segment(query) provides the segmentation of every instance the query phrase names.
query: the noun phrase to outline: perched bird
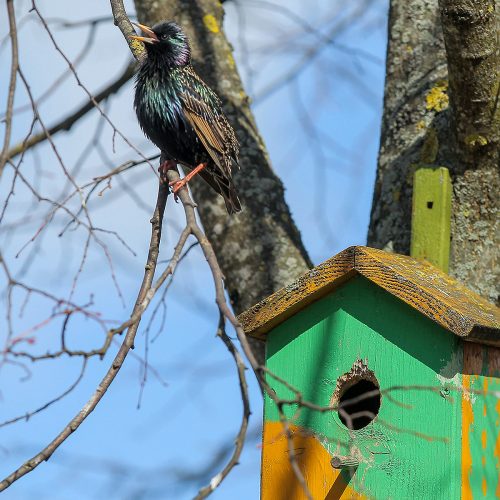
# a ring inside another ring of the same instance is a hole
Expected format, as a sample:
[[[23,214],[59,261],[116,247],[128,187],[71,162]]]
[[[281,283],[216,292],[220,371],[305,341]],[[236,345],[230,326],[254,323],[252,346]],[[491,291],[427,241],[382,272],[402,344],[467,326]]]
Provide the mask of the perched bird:
[[[242,209],[231,176],[232,166],[238,166],[239,146],[233,130],[222,111],[220,99],[202,80],[196,73],[191,65],[191,53],[188,38],[179,26],[173,22],[163,22],[150,28],[144,25],[136,24],[146,36],[133,36],[145,44],[147,55],[137,74],[134,105],[140,125],[145,134],[163,153],[167,159],[159,169],[165,171],[179,164],[191,170],[182,180],[171,183],[174,194],[186,184],[197,172],[218,193],[222,195],[229,213],[235,213]]]

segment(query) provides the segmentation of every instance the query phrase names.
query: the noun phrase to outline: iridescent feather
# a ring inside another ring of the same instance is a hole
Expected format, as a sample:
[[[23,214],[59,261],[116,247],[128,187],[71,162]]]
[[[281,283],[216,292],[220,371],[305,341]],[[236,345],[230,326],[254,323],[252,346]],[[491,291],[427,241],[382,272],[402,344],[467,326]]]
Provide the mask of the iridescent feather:
[[[201,177],[224,198],[229,214],[242,209],[231,178],[232,167],[238,166],[238,143],[233,130],[223,112],[220,99],[199,77],[190,64],[190,52],[188,40],[180,28],[174,23],[162,23],[151,28],[161,41],[153,45],[146,44],[148,56],[140,68],[136,80],[135,108],[140,125],[147,137],[160,148],[167,157],[190,169],[194,168],[201,163],[207,163],[207,167],[200,172]]]

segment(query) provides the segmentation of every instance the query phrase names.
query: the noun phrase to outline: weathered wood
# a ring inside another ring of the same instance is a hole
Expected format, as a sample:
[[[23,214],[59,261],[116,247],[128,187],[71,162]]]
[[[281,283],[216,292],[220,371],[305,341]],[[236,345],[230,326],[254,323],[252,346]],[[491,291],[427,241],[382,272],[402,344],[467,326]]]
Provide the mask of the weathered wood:
[[[451,204],[452,187],[448,169],[444,167],[420,167],[415,172],[413,186],[411,242],[410,256],[419,259],[424,259],[443,271],[448,273],[450,250]]]
[[[284,287],[255,305],[240,315],[238,319],[244,327],[246,333],[254,337],[264,339],[263,335],[280,323],[297,312],[308,304],[322,297],[351,276],[353,258],[352,253],[354,247],[350,247],[333,258],[304,274],[291,284]]]
[[[264,339],[267,332],[312,302],[318,300],[355,275],[360,274],[451,332],[470,341],[500,346],[500,310],[438,269],[427,263],[409,257],[360,246],[355,246],[347,249],[305,274],[293,283],[283,288],[254,306],[238,317],[247,334],[257,338]]]

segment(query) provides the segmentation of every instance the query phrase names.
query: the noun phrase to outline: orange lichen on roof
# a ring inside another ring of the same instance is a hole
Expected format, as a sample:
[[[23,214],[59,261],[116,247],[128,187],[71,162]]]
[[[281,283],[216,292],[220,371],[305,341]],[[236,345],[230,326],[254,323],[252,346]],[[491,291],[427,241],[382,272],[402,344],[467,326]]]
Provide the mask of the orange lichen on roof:
[[[361,246],[352,246],[301,276],[293,283],[281,289],[243,313],[238,318],[247,334],[264,340],[266,333],[311,303],[323,297],[354,276],[360,275],[387,291],[453,333],[468,340],[484,344],[500,346],[500,310],[490,303],[438,269],[427,263],[410,257]]]

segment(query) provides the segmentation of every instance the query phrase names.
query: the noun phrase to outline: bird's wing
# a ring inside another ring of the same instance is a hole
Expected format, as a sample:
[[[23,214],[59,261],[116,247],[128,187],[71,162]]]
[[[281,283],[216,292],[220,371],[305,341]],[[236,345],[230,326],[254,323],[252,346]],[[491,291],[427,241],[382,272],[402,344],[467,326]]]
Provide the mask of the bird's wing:
[[[182,88],[180,95],[185,116],[187,120],[193,128],[197,136],[215,163],[221,170],[224,175],[230,177],[232,162],[238,163],[238,144],[233,130],[221,109],[221,102],[217,96],[199,77],[190,67],[184,67],[182,73]]]

